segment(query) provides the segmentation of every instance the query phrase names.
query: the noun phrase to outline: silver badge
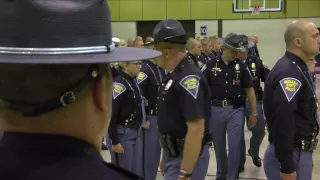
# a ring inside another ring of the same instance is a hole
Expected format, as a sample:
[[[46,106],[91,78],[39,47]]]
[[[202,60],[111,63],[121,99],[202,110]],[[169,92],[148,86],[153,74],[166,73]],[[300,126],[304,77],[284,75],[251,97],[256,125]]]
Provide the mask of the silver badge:
[[[171,86],[173,82],[173,80],[171,78],[165,86],[165,90],[168,90]]]

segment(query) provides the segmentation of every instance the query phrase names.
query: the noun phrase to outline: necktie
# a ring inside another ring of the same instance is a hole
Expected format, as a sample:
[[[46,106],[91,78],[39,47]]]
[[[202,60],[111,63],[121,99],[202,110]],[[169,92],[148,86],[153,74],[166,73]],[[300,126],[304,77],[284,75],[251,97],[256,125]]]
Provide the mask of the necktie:
[[[138,80],[134,79],[135,84],[139,92],[140,97],[142,98],[141,103],[142,115],[143,125],[146,121],[146,117],[145,106],[145,100],[143,96],[142,97],[140,89],[137,83],[137,81]]]

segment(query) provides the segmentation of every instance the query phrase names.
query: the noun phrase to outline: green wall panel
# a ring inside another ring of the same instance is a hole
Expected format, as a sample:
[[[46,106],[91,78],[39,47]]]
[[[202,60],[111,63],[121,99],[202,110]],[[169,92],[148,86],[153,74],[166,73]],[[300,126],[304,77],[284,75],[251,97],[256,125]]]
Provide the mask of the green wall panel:
[[[297,0],[287,0],[286,5],[286,13],[284,12],[274,12],[270,13],[270,18],[282,18],[289,17],[287,18],[294,17],[298,17],[299,15],[299,6],[298,8],[299,1]],[[270,2],[270,8],[274,8],[278,7],[278,2],[273,0],[271,1]]]
[[[244,13],[243,14],[243,19],[247,19],[247,18],[251,19],[268,18],[270,17],[270,13],[268,12],[260,12],[260,14]],[[261,0],[251,0],[251,5],[263,5],[263,1]],[[249,7],[249,1],[247,0],[243,0],[242,3],[244,9],[250,8]],[[270,7],[270,1],[266,1],[266,5],[265,3],[266,8]]]
[[[174,19],[187,20],[191,19],[191,0],[167,0],[167,19]]]
[[[142,0],[119,0],[120,2],[120,17],[119,19],[123,21],[129,21],[142,20]]]
[[[120,19],[120,0],[108,0],[108,4],[111,12],[111,15],[112,21],[119,21]]]
[[[217,0],[217,19],[242,19],[242,13],[233,13],[232,10],[232,6],[233,0]],[[242,0],[238,0],[241,2],[238,4],[238,8],[242,8]]]
[[[217,10],[216,12],[217,6],[217,0],[192,0],[191,3],[191,19],[216,19],[217,17]]]
[[[253,15],[250,13],[232,13],[232,6],[233,0],[108,0],[111,11],[112,19],[114,21],[127,21],[150,20],[174,19],[185,20],[193,19],[191,20],[220,19],[241,19],[264,18],[280,18],[311,17],[320,17],[320,0],[286,0],[286,13],[282,12],[260,13],[259,15]],[[266,8],[274,8],[278,6],[278,0],[266,0]],[[248,8],[248,4],[249,0],[239,0],[238,8],[242,9]],[[252,4],[262,4],[262,0],[252,0]]]
[[[320,16],[320,0],[299,0],[299,17],[307,17]]]
[[[143,20],[161,20],[166,19],[167,14],[166,16],[167,1],[163,0],[143,0]]]

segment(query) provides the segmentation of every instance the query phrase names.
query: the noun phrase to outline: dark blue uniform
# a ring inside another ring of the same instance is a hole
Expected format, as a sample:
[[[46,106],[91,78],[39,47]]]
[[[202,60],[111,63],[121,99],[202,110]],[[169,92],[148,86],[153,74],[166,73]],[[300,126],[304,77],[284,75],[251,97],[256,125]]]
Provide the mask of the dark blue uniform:
[[[212,53],[207,54],[203,53],[201,53],[201,56],[205,61],[204,60],[205,64],[212,59],[214,59],[216,56]]]
[[[174,71],[167,75],[163,82],[161,89],[160,87],[159,101],[158,126],[161,137],[160,136],[161,145],[163,149],[163,162],[165,177],[166,180],[175,180],[179,177],[180,165],[182,160],[182,156],[184,141],[187,131],[187,127],[186,122],[201,118],[205,119],[206,135],[210,131],[208,123],[208,119],[210,115],[209,102],[209,92],[207,83],[200,70],[196,67],[193,64],[186,56],[177,66]],[[209,151],[207,143],[207,136],[205,136],[203,144],[202,152],[192,173],[192,179],[197,180],[205,179],[209,161]],[[175,147],[173,152],[169,150],[173,147]]]
[[[142,138],[142,131],[141,127],[143,123],[144,117],[144,108],[143,98],[140,93],[140,90],[136,82],[136,79],[121,71],[114,80],[113,88],[112,115],[109,130],[109,137],[113,146],[119,143],[124,147],[124,153],[120,154],[111,151],[112,159],[114,163],[129,170],[134,172],[139,175],[143,176],[144,169],[142,168],[143,164]],[[108,145],[111,150],[110,141],[106,143],[110,144]]]
[[[268,179],[276,180],[280,180],[280,172],[287,173],[297,172],[297,179],[312,179],[312,154],[317,144],[317,138],[318,133],[316,98],[314,87],[312,85],[312,81],[309,75],[308,66],[297,56],[287,51],[285,54],[276,64],[269,75],[265,84],[265,90],[263,98],[263,104],[268,127],[269,137],[269,145],[265,153],[264,162],[265,173]]]
[[[194,63],[195,66],[201,69],[203,66],[204,65],[206,64],[206,59],[204,57],[198,56],[194,56],[193,54],[189,53],[187,53],[187,56],[189,59],[190,60]]]
[[[94,180],[109,179],[113,177],[118,180],[138,180],[140,178],[126,170],[115,165],[104,162],[104,161],[99,151],[95,149],[92,145],[82,140],[67,136],[57,135],[31,134],[19,133],[5,133],[3,139],[0,143],[0,160],[1,158],[0,169],[1,179],[19,180],[23,179],[24,180],[68,180],[72,179],[83,180]]]
[[[249,71],[244,63],[238,59],[233,61],[226,62],[222,60],[221,55],[219,57],[208,62],[202,69],[204,75],[208,80],[211,92],[211,103],[212,101],[210,122],[212,125],[214,147],[217,161],[217,178],[222,180],[227,178],[230,179],[238,179],[239,174],[238,169],[240,165],[240,155],[239,150],[242,144],[241,144],[244,128],[244,108],[246,96],[244,88],[253,88],[252,78]],[[226,152],[226,131],[228,134],[228,158]]]
[[[165,74],[164,70],[151,61],[143,61],[142,67],[138,76],[137,77],[137,81],[139,85],[141,91],[144,97],[147,99],[146,108],[147,119],[150,123],[149,129],[144,132],[145,150],[144,149],[145,163],[145,179],[150,180],[155,180],[157,175],[160,158],[161,153],[161,149],[159,141],[158,128],[157,129],[158,123],[158,118],[157,114],[158,112],[158,108],[157,99],[160,86]]]
[[[217,57],[221,55],[221,51],[217,52],[213,50],[212,49],[212,53],[214,57]]]
[[[256,56],[248,56],[247,61],[246,59],[245,63],[250,71],[252,78],[257,101],[257,114],[258,112],[257,122],[256,126],[252,128],[248,127],[249,130],[252,131],[252,136],[250,139],[250,148],[248,151],[250,156],[252,156],[254,164],[259,167],[261,167],[261,160],[259,156],[259,154],[260,146],[264,138],[265,134],[265,128],[264,115],[262,105],[262,101],[263,91],[261,86],[261,82],[265,82],[266,79],[270,71],[268,67],[264,65],[261,59]],[[246,119],[248,120],[250,115],[252,114],[250,105],[247,101],[245,111]],[[240,164],[241,167],[244,167],[246,154],[245,153],[245,147],[244,147],[242,162]],[[245,142],[243,145],[245,146]]]

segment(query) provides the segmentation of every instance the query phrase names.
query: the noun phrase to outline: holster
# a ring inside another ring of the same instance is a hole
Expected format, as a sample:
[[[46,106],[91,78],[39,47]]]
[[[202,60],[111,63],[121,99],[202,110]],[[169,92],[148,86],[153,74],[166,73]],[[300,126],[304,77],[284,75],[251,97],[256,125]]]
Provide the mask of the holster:
[[[241,107],[245,107],[246,97],[247,96],[242,95],[238,95],[234,97],[233,104],[234,109],[240,108]]]
[[[183,153],[183,149],[185,140],[182,138],[178,138],[167,135],[160,135],[160,144],[163,150],[163,154],[164,152],[166,156],[171,157],[181,157]]]

